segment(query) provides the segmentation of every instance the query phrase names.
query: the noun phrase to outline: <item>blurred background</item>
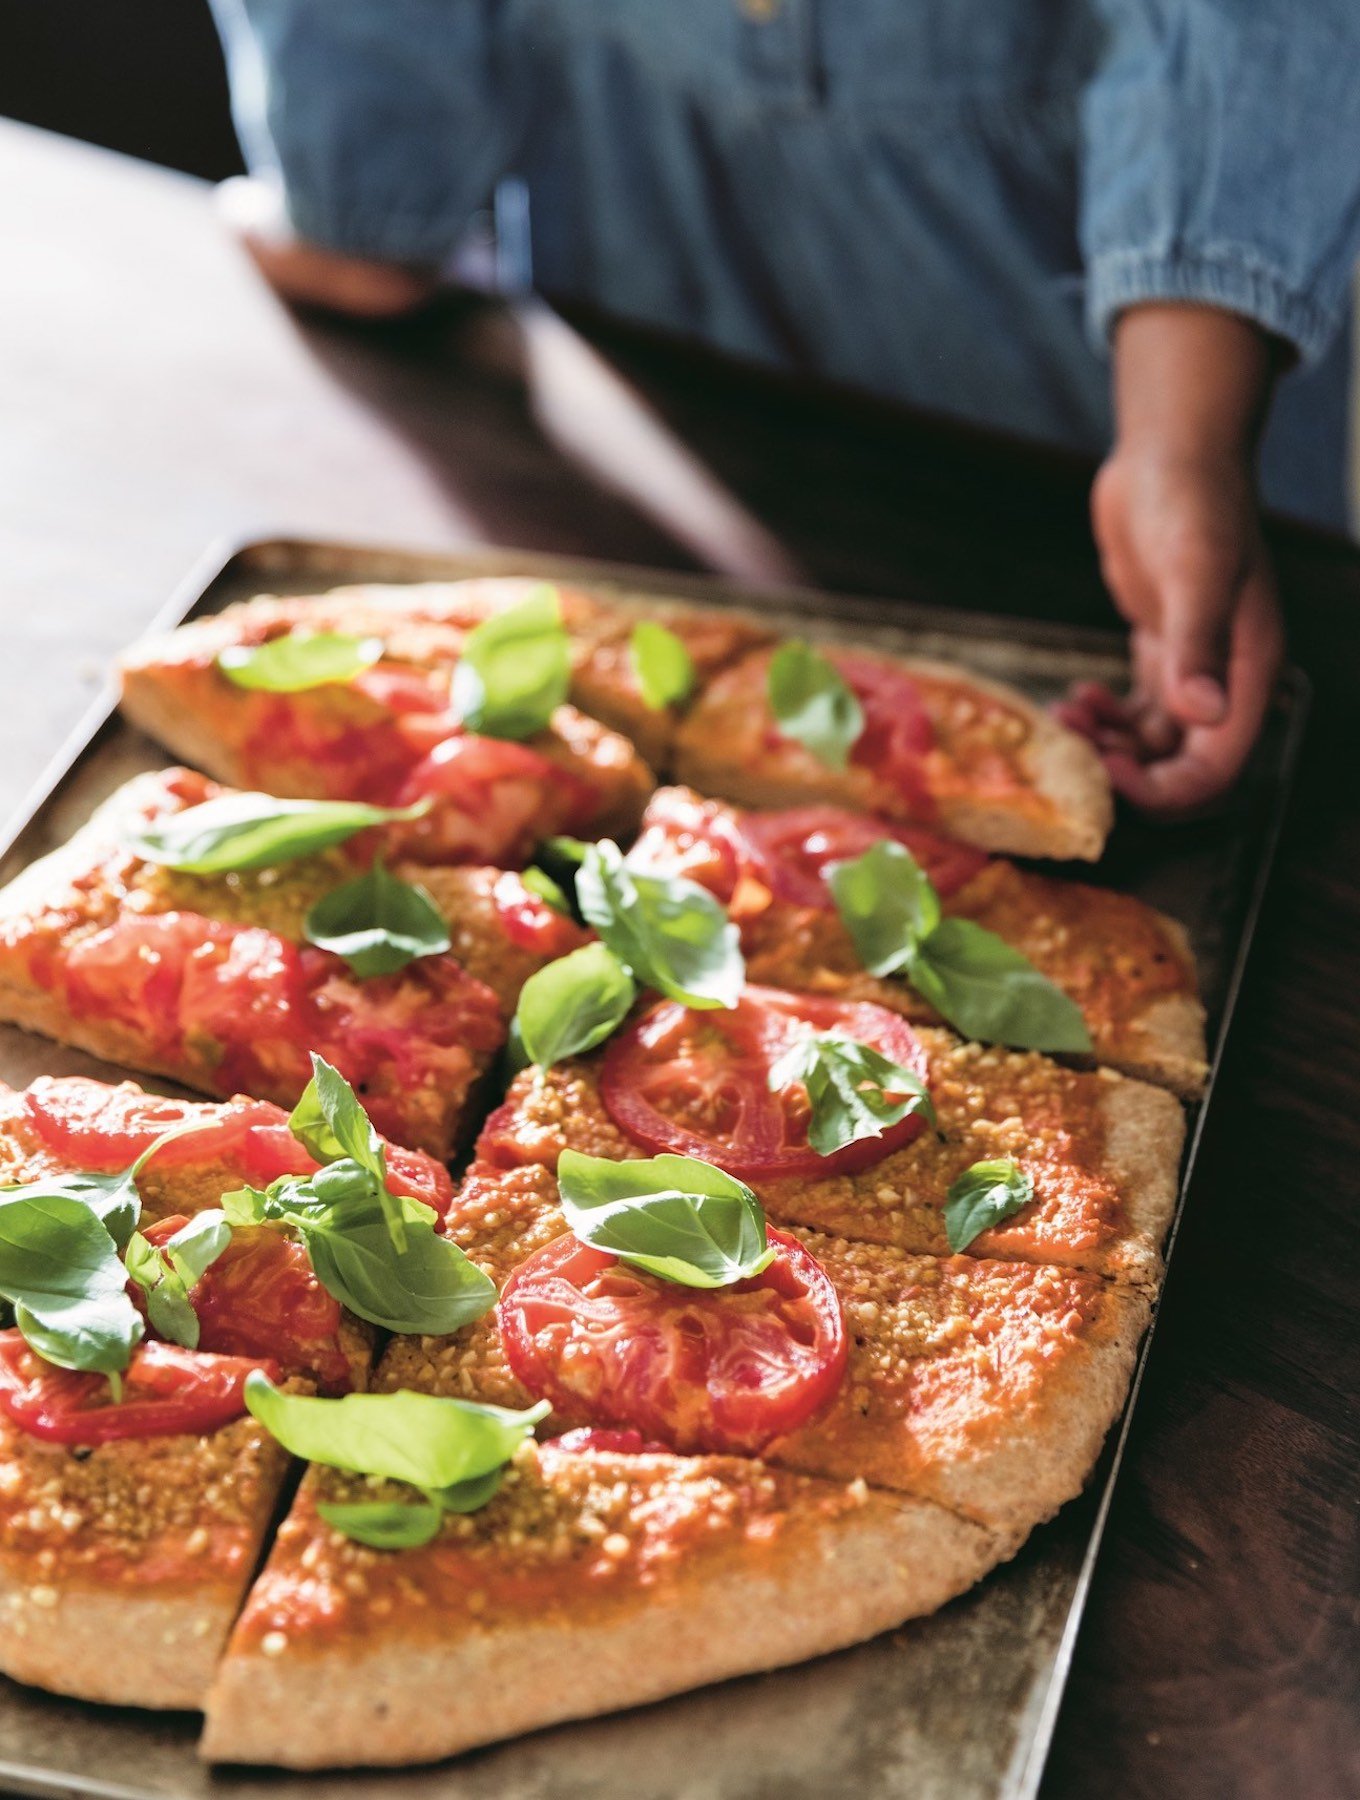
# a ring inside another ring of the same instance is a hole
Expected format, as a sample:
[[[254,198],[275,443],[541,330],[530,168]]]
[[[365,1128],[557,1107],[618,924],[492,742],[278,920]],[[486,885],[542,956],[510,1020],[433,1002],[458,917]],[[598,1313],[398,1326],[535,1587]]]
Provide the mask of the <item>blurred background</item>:
[[[206,0],[0,0],[0,114],[214,180],[239,172],[243,166],[232,129],[222,56]]]

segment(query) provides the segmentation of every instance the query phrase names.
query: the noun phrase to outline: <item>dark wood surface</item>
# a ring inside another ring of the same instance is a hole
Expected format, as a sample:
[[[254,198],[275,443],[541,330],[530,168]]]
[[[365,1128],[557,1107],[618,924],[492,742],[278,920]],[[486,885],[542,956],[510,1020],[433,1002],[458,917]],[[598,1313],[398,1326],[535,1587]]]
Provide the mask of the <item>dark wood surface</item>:
[[[0,716],[0,814],[10,811],[96,688],[107,656],[147,620],[210,538],[281,530],[438,547],[483,540],[754,576],[794,573],[831,587],[1072,620],[1108,620],[1085,520],[1086,469],[1067,460],[830,394],[799,390],[582,320],[590,342],[546,313],[457,304],[401,329],[302,326],[262,291],[194,184],[26,130],[0,124],[0,589],[7,684]],[[1171,1279],[1153,1358],[1046,1779],[1048,1800],[1074,1795],[1336,1797],[1360,1790],[1357,1254],[1360,1154],[1360,556],[1346,544],[1285,529],[1275,534],[1297,654],[1318,690],[1301,781]]]

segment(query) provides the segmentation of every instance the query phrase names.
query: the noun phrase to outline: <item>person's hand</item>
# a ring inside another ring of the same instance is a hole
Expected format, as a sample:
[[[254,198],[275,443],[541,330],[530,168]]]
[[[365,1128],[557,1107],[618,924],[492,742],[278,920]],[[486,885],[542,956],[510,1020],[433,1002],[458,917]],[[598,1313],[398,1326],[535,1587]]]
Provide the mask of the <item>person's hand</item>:
[[[1260,731],[1283,655],[1283,632],[1273,572],[1260,530],[1252,471],[1254,448],[1270,380],[1270,348],[1256,328],[1230,315],[1194,308],[1156,306],[1124,315],[1115,341],[1119,437],[1092,490],[1092,519],[1106,585],[1131,629],[1132,692],[1125,698],[1092,683],[1075,687],[1059,715],[1096,744],[1117,791],[1145,811],[1167,816],[1193,812],[1217,800],[1235,781]]]

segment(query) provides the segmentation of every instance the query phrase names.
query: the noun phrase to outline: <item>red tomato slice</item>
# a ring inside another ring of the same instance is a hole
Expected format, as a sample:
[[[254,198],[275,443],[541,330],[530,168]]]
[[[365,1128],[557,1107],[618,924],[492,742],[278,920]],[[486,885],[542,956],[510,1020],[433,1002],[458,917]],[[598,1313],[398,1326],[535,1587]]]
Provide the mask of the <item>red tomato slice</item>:
[[[539,1448],[573,1453],[626,1454],[669,1453],[668,1446],[654,1440],[645,1439],[639,1431],[631,1429],[585,1427],[573,1429],[543,1443]]]
[[[556,910],[526,887],[518,874],[506,871],[498,877],[493,889],[493,899],[502,928],[510,942],[548,960],[553,960],[584,944],[588,935],[571,919]]]
[[[352,1373],[339,1341],[341,1307],[316,1278],[304,1248],[275,1227],[238,1230],[227,1247],[203,1274],[191,1293],[200,1326],[199,1350],[249,1358],[275,1357],[287,1373],[310,1375],[324,1393],[342,1393],[352,1386]],[[145,1237],[160,1246],[189,1221],[178,1214],[146,1227]],[[145,1293],[133,1282],[127,1291],[144,1310]]]
[[[629,1429],[685,1452],[754,1453],[809,1419],[840,1385],[848,1347],[838,1296],[828,1276],[797,1239],[771,1229],[777,1258],[761,1275],[720,1290],[693,1290],[653,1277],[566,1234],[535,1254],[512,1274],[496,1312],[510,1368],[531,1393],[548,1399],[563,1419]]]
[[[706,801],[675,789],[658,791],[649,802],[643,821],[643,829],[630,855],[639,863],[654,866],[663,874],[691,879],[726,904],[733,898],[749,852],[738,831],[736,814],[720,802]]]
[[[855,858],[886,838],[906,846],[944,898],[958,891],[987,865],[988,855],[920,827],[898,826],[832,806],[814,806],[774,812],[743,812],[737,825],[753,871],[777,899],[801,907],[829,910],[835,905],[824,874],[830,864]]]
[[[864,1043],[925,1079],[926,1056],[909,1024],[883,1007],[790,995],[774,989],[748,985],[734,1010],[692,1011],[670,1001],[657,1004],[610,1043],[601,1069],[600,1093],[612,1121],[636,1144],[653,1152],[674,1152],[712,1162],[747,1180],[844,1173],[869,1168],[919,1134],[925,1121],[911,1114],[878,1137],[858,1140],[824,1157],[811,1148],[807,1135],[808,1106],[803,1089],[772,1093],[767,1082],[771,1067],[799,1036],[831,1030]]]
[[[283,1175],[311,1173],[317,1166],[288,1128],[286,1114],[276,1105],[239,1096],[225,1103],[190,1102],[149,1095],[129,1084],[112,1086],[83,1077],[38,1077],[23,1096],[25,1109],[44,1144],[74,1170],[106,1172],[124,1169],[164,1131],[190,1118],[198,1127],[157,1150],[153,1165],[160,1171],[222,1162],[250,1186],[265,1187]],[[391,1190],[421,1200],[443,1215],[453,1194],[448,1171],[431,1157],[390,1144],[386,1147]]]
[[[868,656],[839,652],[831,659],[863,708],[864,728],[850,755],[852,762],[873,772],[898,790],[905,805],[915,814],[929,819],[935,810],[924,761],[935,744],[935,732],[920,691],[909,676]]]
[[[123,1380],[123,1399],[114,1403],[106,1376],[59,1369],[33,1354],[17,1330],[0,1331],[0,1408],[22,1429],[43,1440],[66,1444],[97,1445],[118,1439],[212,1431],[245,1413],[243,1393],[246,1376],[257,1367],[277,1382],[281,1370],[272,1358],[216,1355],[157,1341],[146,1342],[135,1349]]]

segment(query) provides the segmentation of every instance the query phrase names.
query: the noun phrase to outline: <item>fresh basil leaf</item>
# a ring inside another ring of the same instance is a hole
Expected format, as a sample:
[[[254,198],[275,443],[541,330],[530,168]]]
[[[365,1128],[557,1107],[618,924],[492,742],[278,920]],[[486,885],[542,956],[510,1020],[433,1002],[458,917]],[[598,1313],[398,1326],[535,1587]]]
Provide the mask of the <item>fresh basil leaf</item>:
[[[489,1474],[506,1464],[550,1408],[544,1401],[522,1412],[404,1389],[388,1393],[353,1393],[334,1399],[281,1392],[260,1370],[247,1376],[244,1393],[248,1411],[294,1456],[364,1475],[403,1481],[429,1495]]]
[[[746,975],[737,930],[718,901],[701,886],[684,878],[663,876],[630,867],[615,844],[607,839],[588,848],[577,876],[576,893],[584,917],[637,982],[695,1009],[735,1007]]]
[[[636,625],[631,634],[629,648],[631,665],[645,704],[653,711],[660,711],[684,701],[692,691],[696,678],[695,666],[686,646],[674,632],[656,622],[643,620]]]
[[[244,689],[290,694],[326,685],[346,683],[382,658],[383,646],[380,639],[330,632],[284,634],[254,646],[241,645],[226,647],[216,658],[216,666],[230,682]]]
[[[228,1247],[232,1234],[230,1225],[221,1209],[207,1209],[191,1217],[162,1247],[173,1269],[190,1288],[200,1280],[206,1271]]]
[[[337,1300],[361,1317],[385,1329],[399,1333],[447,1336],[484,1314],[496,1302],[496,1284],[449,1239],[435,1231],[427,1208],[409,1207],[405,1221],[404,1246],[395,1246],[383,1206],[375,1197],[344,1202],[321,1217],[305,1222],[299,1217],[297,1227],[317,1277]]]
[[[1073,1000],[1002,939],[969,919],[946,918],[911,952],[906,971],[910,983],[962,1036],[1015,1048],[1052,1052],[1089,1052],[1093,1045],[1080,1009]]]
[[[758,1274],[774,1260],[775,1251],[768,1245],[763,1211],[752,1189],[723,1171],[699,1159],[670,1155],[617,1162],[566,1150],[559,1157],[558,1178],[562,1210],[573,1233],[584,1242],[679,1285],[706,1289],[722,1287]]]
[[[443,1511],[465,1514],[479,1510],[495,1495],[503,1481],[505,1468],[503,1464],[482,1476],[470,1478],[438,1491],[430,1497],[438,1501]]]
[[[809,1144],[819,1155],[827,1156],[858,1140],[882,1136],[886,1129],[917,1113],[933,1124],[936,1116],[927,1087],[916,1072],[889,1059],[869,1045],[833,1032],[813,1034],[796,1042],[769,1070],[769,1087],[776,1092],[798,1084],[806,1089],[811,1110],[808,1130]]]
[[[594,1047],[610,1035],[626,1016],[636,996],[636,984],[604,943],[588,944],[547,965],[530,977],[521,990],[516,1015],[520,1041],[528,1060],[544,1068]]]
[[[103,1225],[120,1249],[126,1245],[140,1218],[141,1202],[131,1170],[114,1174],[61,1173],[20,1185],[0,1189],[0,1205],[9,1200],[23,1200],[41,1203],[50,1198],[65,1198],[82,1202]]]
[[[560,601],[555,588],[545,585],[511,608],[487,618],[468,635],[453,674],[452,693],[454,707],[462,723],[472,731],[499,738],[523,739],[545,728],[556,708],[567,699],[571,673],[570,643],[562,621]]]
[[[950,1185],[943,1213],[947,1239],[951,1251],[959,1253],[983,1232],[1015,1214],[1033,1199],[1033,1179],[1011,1159],[994,1159],[973,1164]]]
[[[445,1510],[436,1500],[413,1501],[336,1503],[319,1501],[315,1509],[321,1518],[344,1536],[372,1548],[386,1550],[422,1547],[437,1535]]]
[[[231,1240],[231,1227],[222,1211],[214,1208],[194,1216],[162,1245],[153,1245],[140,1231],[132,1234],[123,1257],[128,1276],[145,1290],[148,1319],[159,1336],[191,1350],[198,1347],[200,1332],[198,1315],[189,1296],[193,1288]]]
[[[406,1249],[406,1209],[387,1186],[387,1166],[384,1145],[349,1083],[331,1064],[312,1052],[313,1076],[290,1116],[289,1128],[312,1157],[324,1164],[343,1158],[351,1159],[373,1176],[392,1240],[398,1251]]]
[[[305,917],[304,936],[314,945],[339,955],[356,975],[364,977],[394,973],[416,959],[449,951],[452,945],[447,923],[426,890],[390,875],[379,861],[372,869],[317,900]]]
[[[800,638],[782,643],[771,658],[767,678],[767,697],[782,736],[796,740],[827,766],[839,770],[846,769],[850,752],[864,729],[864,715],[858,699],[832,664]]]
[[[425,799],[408,808],[382,808],[357,802],[283,799],[255,792],[229,792],[164,818],[127,838],[127,847],[144,860],[186,873],[215,874],[271,867],[337,845],[361,831],[389,822],[415,819],[429,810],[430,802]]]
[[[904,968],[917,942],[933,933],[941,921],[941,908],[937,893],[911,852],[892,839],[883,839],[855,859],[831,864],[825,873],[835,903],[863,965],[873,975],[882,977]]]
[[[572,917],[571,904],[565,892],[556,880],[542,868],[531,865],[523,871],[520,878],[525,888],[542,900],[554,910],[567,917]]]
[[[114,1374],[126,1368],[132,1349],[143,1334],[142,1320],[125,1291],[126,1274],[111,1233],[83,1199],[50,1192],[40,1197],[9,1196],[0,1201],[0,1295],[13,1306],[16,1324],[33,1350],[43,1359],[65,1368]]]

